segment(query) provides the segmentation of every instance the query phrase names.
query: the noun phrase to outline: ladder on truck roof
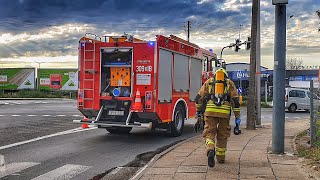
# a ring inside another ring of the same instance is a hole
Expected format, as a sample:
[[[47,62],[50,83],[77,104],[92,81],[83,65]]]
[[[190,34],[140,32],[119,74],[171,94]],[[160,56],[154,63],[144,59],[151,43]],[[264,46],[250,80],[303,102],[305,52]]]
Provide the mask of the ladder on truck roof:
[[[83,109],[93,109],[94,107],[94,97],[95,79],[95,75],[97,71],[96,68],[96,42],[101,42],[101,37],[91,33],[86,33],[84,37],[83,39],[82,37],[83,43],[83,74],[83,79],[82,83],[83,93]],[[94,36],[94,39],[88,38],[88,36]],[[99,38],[100,40],[97,39]]]

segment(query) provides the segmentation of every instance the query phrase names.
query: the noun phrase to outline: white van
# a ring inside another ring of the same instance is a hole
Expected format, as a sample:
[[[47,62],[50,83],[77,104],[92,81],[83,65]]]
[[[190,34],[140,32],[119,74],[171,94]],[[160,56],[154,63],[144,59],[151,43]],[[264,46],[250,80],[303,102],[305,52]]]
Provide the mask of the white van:
[[[310,111],[310,100],[311,94],[309,90],[296,88],[286,88],[285,104],[286,110],[287,108],[289,112],[294,112],[298,110],[301,110]],[[319,103],[319,97],[314,94],[313,96],[315,100],[315,103]]]

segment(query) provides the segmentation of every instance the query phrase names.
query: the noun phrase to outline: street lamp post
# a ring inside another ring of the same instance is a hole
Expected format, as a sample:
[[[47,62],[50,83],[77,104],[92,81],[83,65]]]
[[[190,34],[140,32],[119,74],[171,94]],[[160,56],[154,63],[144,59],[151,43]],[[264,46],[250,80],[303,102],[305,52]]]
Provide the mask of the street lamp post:
[[[38,80],[36,81],[37,87],[38,91],[39,90],[39,86],[40,84],[39,79],[39,75],[38,75],[40,67],[41,67],[41,63],[45,63],[43,62],[34,62],[37,63],[39,67],[38,66],[36,78]]]
[[[241,38],[241,27],[244,25],[240,24],[239,31],[239,41]]]
[[[286,25],[287,23],[290,19],[294,17],[294,15],[290,15],[288,19],[286,21]]]

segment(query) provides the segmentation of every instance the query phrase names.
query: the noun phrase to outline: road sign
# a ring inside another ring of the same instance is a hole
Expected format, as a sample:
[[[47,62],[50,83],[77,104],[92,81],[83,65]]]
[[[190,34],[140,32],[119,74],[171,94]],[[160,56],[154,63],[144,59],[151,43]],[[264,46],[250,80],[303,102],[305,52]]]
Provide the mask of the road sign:
[[[238,90],[238,94],[242,94],[242,87],[239,87]]]

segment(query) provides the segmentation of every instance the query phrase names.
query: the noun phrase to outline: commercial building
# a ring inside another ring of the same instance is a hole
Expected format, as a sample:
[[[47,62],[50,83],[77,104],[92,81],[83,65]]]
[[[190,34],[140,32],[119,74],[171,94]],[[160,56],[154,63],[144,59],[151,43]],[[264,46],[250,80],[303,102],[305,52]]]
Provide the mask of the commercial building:
[[[230,63],[225,65],[229,75],[229,77],[235,83],[236,87],[242,89],[242,95],[246,96],[248,94],[250,70],[250,64],[248,63]],[[309,88],[310,82],[310,80],[318,80],[319,76],[319,70],[317,69],[313,69],[309,70],[287,70],[286,73],[287,86],[302,88]],[[273,70],[269,70],[267,67],[261,66],[261,95],[264,95],[266,90],[267,90],[268,94],[272,95],[273,77]]]

